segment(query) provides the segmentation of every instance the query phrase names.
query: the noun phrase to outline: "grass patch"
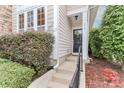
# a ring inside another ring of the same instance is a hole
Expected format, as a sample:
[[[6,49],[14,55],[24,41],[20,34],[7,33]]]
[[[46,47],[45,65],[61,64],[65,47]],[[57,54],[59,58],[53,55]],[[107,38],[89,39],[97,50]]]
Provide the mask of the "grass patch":
[[[0,87],[3,88],[9,88],[7,87],[12,88],[24,88],[26,87],[31,83],[32,77],[34,74],[35,73],[33,69],[29,68],[26,67],[20,64],[13,62],[10,61],[5,59],[0,59]]]

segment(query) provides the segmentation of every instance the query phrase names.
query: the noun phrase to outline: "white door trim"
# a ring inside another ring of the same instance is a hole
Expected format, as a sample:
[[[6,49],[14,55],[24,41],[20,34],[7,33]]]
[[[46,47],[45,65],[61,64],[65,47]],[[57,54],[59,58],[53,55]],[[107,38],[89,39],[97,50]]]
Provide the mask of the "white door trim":
[[[76,29],[84,29],[81,27],[73,27],[72,30],[72,55],[78,55],[78,53],[74,53],[73,50],[74,43],[73,36],[73,31]]]

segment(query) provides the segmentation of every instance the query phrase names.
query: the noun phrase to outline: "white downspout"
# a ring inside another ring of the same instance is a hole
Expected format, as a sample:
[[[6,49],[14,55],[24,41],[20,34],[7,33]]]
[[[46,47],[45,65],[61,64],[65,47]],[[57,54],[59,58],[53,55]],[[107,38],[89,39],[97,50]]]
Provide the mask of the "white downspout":
[[[54,67],[55,70],[59,65],[60,64],[59,59],[59,51],[58,46],[59,48],[58,43],[58,35],[59,27],[58,29],[59,24],[58,26],[59,22],[59,6],[58,5],[54,5],[54,33],[55,39],[54,52],[54,57],[57,61],[56,65]]]

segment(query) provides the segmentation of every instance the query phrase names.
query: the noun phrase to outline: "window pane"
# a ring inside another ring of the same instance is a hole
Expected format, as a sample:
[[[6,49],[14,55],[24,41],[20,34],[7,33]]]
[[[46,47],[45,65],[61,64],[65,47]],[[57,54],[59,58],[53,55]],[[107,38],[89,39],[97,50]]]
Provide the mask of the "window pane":
[[[23,29],[24,27],[24,14],[20,14],[19,17],[19,29]]]
[[[45,15],[44,8],[40,8],[36,11],[38,11],[37,16],[37,21],[38,25],[44,25],[45,23]]]
[[[31,11],[27,13],[27,23],[28,27],[33,27],[33,11]]]

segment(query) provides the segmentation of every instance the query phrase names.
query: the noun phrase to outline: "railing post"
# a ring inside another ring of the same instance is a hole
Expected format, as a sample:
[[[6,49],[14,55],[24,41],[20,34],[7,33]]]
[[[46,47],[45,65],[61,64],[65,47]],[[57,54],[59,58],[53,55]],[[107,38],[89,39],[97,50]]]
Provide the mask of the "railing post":
[[[79,54],[78,58],[79,56],[78,63],[78,71],[79,69],[78,74],[78,88],[79,86],[80,80],[80,76],[81,64],[80,66],[81,62],[80,60],[81,50],[81,46],[79,46]]]
[[[69,88],[78,88],[80,83],[80,76],[81,66],[81,62],[80,64],[81,60],[81,45],[79,48],[79,52],[77,60],[77,66],[72,79],[69,85]]]
[[[82,55],[82,51],[81,51],[80,56],[80,71],[83,72],[83,62]],[[82,50],[82,46],[80,46],[80,49]]]

